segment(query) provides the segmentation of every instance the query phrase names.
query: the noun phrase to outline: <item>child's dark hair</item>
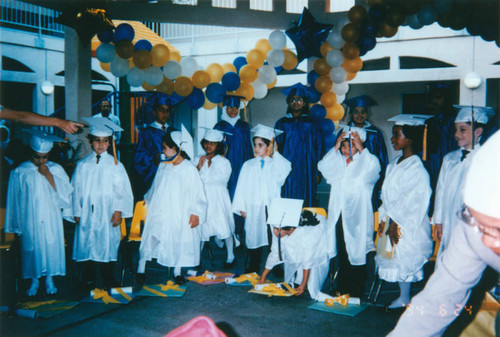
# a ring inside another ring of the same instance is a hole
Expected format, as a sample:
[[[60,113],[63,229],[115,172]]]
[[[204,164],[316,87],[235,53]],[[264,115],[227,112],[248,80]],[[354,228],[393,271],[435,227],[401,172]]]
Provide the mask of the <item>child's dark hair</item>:
[[[252,139],[253,143],[255,139],[258,138],[262,140],[266,145],[267,146],[269,146],[271,142],[271,141],[265,138],[259,137],[253,137]]]
[[[402,131],[404,135],[407,139],[411,140],[411,145],[412,151],[414,154],[418,154],[422,151],[423,141],[423,136],[424,126],[415,126],[403,125],[402,127]]]
[[[301,213],[300,223],[299,221],[299,226],[314,226],[318,225],[320,221],[317,218],[315,214],[310,211],[306,210]]]
[[[90,143],[94,142],[96,140],[97,136],[96,136],[89,134],[87,137]],[[108,136],[104,138],[108,138],[110,144],[111,144],[113,136],[112,138],[112,136]]]
[[[216,142],[217,144],[215,152],[216,155],[224,155],[225,151],[224,144],[221,142]],[[203,138],[200,143],[202,147],[203,149],[205,145],[208,141],[204,139]]]
[[[162,143],[165,143],[168,147],[173,148],[178,152],[179,151],[179,147],[178,146],[173,140],[170,132],[167,132],[163,137],[162,139]],[[191,160],[190,159],[186,152],[182,151],[181,151],[180,155],[185,159]]]
[[[482,123],[475,122],[474,125],[474,127],[475,129],[482,128],[484,131],[486,127],[486,124],[482,124]],[[472,122],[466,122],[467,125],[472,125]]]

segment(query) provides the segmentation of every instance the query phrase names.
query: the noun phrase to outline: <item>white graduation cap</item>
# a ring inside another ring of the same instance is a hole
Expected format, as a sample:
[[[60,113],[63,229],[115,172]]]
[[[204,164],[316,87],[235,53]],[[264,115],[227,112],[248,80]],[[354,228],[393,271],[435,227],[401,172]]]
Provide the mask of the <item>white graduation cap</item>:
[[[347,126],[343,128],[342,132],[346,132],[346,133],[343,138],[348,138],[351,136],[352,138],[352,133],[355,132],[360,136],[362,142],[365,142],[366,138],[366,131],[362,128],[357,127],[353,126]]]
[[[67,142],[62,138],[55,135],[45,132],[38,129],[29,129],[24,131],[32,135],[30,142],[30,146],[35,152],[44,154],[50,152],[53,146],[53,142]]]
[[[416,114],[401,114],[390,118],[390,119],[387,120],[390,121],[395,122],[395,126],[396,125],[421,126],[424,125],[426,120],[432,116],[428,115]]]
[[[99,137],[106,137],[114,135],[114,132],[119,132],[124,131],[122,128],[107,118],[101,117],[85,117],[81,119],[83,119],[90,127],[89,133],[94,136]]]
[[[215,129],[204,128],[206,129],[205,132],[203,139],[207,141],[214,142],[222,142],[224,138],[225,132]]]
[[[266,139],[271,140],[276,136],[278,136],[284,132],[261,124],[259,124],[250,130],[254,133],[254,137],[258,137]]]
[[[279,198],[274,198],[271,202],[267,223],[275,227],[299,227],[300,217],[302,212],[302,208],[304,200],[299,199]]]
[[[194,158],[194,152],[193,139],[183,124],[182,125],[181,131],[174,131],[170,134],[172,139],[179,148],[180,150],[185,152],[190,158]]]
[[[494,110],[490,107],[467,106],[461,105],[453,105],[454,108],[458,109],[458,113],[455,119],[455,123],[462,122],[467,123],[472,122],[473,116],[474,113],[474,122],[476,123],[487,124],[490,117],[494,115]]]

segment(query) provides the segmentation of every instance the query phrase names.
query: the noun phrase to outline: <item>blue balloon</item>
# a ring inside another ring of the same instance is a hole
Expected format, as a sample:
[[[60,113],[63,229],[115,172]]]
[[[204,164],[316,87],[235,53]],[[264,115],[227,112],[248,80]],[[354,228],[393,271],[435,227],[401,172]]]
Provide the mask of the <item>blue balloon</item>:
[[[227,73],[223,75],[221,82],[223,87],[228,91],[235,91],[240,86],[241,82],[239,76],[234,72],[227,72]]]
[[[325,107],[319,104],[316,104],[311,108],[309,113],[311,117],[318,119],[324,119],[326,115],[326,111]]]
[[[327,118],[323,119],[322,119],[320,123],[320,128],[322,132],[322,133],[325,137],[333,133],[335,129],[335,125],[334,122],[329,119],[325,119]]]
[[[367,22],[363,23],[360,29],[360,36],[363,37],[376,37],[377,33],[377,25],[374,23],[370,22]]]
[[[419,12],[417,12],[418,20],[424,25],[429,25],[433,23],[437,20],[437,14],[434,10],[432,6],[433,5],[423,5]]]
[[[224,96],[226,92],[226,91],[222,85],[218,83],[212,83],[207,86],[207,88],[205,93],[207,98],[207,99],[213,103],[218,103],[222,102]]]
[[[111,30],[106,30],[101,32],[97,34],[98,39],[103,43],[108,43],[113,41],[114,37],[114,35],[113,30],[109,29]]]
[[[319,101],[321,96],[321,92],[320,94],[315,88],[311,86],[312,87],[307,87],[307,96],[309,100],[309,103],[315,103]]]
[[[131,41],[134,39],[135,33],[133,28],[130,24],[124,23],[122,23],[116,27],[114,34],[114,41],[117,42],[121,40],[127,40]]]
[[[317,74],[314,70],[311,70],[307,75],[307,83],[308,81],[309,85],[314,86],[315,83],[317,79],[321,75]]]
[[[240,68],[247,64],[247,61],[245,57],[241,56],[238,57],[234,59],[233,64],[238,72],[239,72]]]
[[[151,50],[153,46],[148,40],[142,39],[138,41],[137,41],[134,46],[135,51],[142,50],[152,51]]]
[[[278,75],[280,73],[285,69],[281,66],[277,66],[279,67],[274,67],[275,70]]]
[[[205,100],[205,96],[202,90],[198,88],[194,87],[192,93],[187,97],[186,101],[188,105],[191,109],[197,109],[201,108],[204,104]]]
[[[368,20],[373,23],[377,25],[381,22],[384,16],[386,10],[386,6],[384,5],[372,5],[369,10],[368,13]]]
[[[360,51],[363,50],[369,51],[376,47],[376,39],[375,37],[371,37],[363,36],[357,41],[358,47],[359,45]]]
[[[327,152],[332,149],[335,145],[337,136],[333,133],[332,133],[328,135],[327,135],[323,138],[323,142],[325,147],[325,152]]]

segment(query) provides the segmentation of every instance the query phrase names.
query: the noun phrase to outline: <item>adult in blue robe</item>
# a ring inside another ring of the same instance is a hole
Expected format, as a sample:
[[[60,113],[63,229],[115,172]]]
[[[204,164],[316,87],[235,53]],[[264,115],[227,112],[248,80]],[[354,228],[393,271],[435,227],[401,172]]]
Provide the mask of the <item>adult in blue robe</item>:
[[[274,128],[285,132],[276,138],[279,152],[292,163],[292,169],[282,189],[282,197],[287,198],[301,199],[304,200],[304,207],[312,207],[315,201],[316,186],[320,179],[320,175],[317,168],[317,163],[321,158],[323,151],[323,143],[321,131],[318,122],[308,115],[308,102],[307,87],[298,83],[282,91],[287,97],[287,101],[288,107],[286,116],[278,120]]]

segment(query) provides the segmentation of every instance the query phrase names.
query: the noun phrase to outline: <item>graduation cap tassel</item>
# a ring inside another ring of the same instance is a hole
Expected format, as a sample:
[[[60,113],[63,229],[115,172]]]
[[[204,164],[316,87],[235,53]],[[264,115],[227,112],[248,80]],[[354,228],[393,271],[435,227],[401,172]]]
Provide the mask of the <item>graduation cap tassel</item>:
[[[114,134],[112,140],[112,144],[114,160],[115,165],[118,165],[117,155],[116,148],[115,139]]]
[[[475,144],[475,124],[474,111],[474,107],[472,104],[471,109],[471,123],[472,141],[472,150],[474,150]]]
[[[423,149],[422,160],[425,161],[426,161],[427,153],[427,137],[428,125],[426,124],[424,125],[423,138]]]
[[[243,100],[244,106],[244,116],[245,122],[248,122],[247,115],[247,109],[246,100]]]

